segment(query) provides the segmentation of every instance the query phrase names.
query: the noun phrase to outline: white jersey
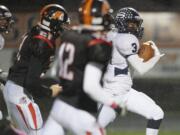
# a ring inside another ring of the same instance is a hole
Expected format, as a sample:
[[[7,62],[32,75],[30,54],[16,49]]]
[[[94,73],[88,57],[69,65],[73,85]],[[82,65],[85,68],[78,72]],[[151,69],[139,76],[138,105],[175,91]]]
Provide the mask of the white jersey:
[[[111,41],[112,41],[113,47],[112,58],[108,65],[106,75],[105,73],[104,80],[104,86],[105,88],[113,90],[113,89],[116,90],[116,92],[114,92],[115,94],[119,89],[126,90],[127,90],[131,88],[132,84],[131,74],[129,64],[127,58],[132,55],[137,54],[137,53],[139,49],[139,42],[137,38],[133,35],[131,34],[125,33],[109,32],[107,36],[108,40]],[[117,82],[118,80],[118,83],[114,83]]]
[[[0,33],[0,51],[4,46],[5,42],[4,38]]]

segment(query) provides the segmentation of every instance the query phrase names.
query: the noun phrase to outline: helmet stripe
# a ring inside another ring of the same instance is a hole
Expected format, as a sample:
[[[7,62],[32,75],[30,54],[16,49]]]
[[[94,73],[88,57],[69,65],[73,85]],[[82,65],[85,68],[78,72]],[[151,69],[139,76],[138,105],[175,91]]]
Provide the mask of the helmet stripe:
[[[83,14],[82,12],[83,16],[83,23],[86,24],[91,24],[92,17],[91,16],[91,7],[93,0],[90,0],[86,1],[84,6],[83,9]]]

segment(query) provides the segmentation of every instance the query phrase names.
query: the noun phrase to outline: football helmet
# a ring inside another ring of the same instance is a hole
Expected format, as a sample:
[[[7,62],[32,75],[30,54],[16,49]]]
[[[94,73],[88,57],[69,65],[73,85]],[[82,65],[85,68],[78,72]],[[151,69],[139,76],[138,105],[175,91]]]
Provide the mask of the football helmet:
[[[120,9],[116,14],[114,19],[115,25],[118,30],[119,33],[130,33],[134,35],[138,38],[141,39],[143,35],[144,31],[144,27],[143,29],[142,24],[143,20],[137,11],[133,8],[129,7],[125,7],[125,8]]]
[[[9,9],[3,5],[0,5],[0,32],[4,32],[8,33],[10,31],[11,27],[14,22],[13,17],[12,19],[12,15]]]
[[[86,25],[94,25],[92,26],[102,27],[106,29],[106,28],[110,28],[111,22],[111,17],[110,13],[114,12],[113,11],[110,7],[110,5],[107,0],[83,0],[80,6],[79,11],[79,19],[81,24]]]
[[[70,20],[66,11],[61,5],[55,4],[51,4],[47,5],[41,10],[40,15],[40,23],[41,25],[46,27],[50,31],[55,34],[56,34],[63,31],[68,28],[68,26],[70,22]]]

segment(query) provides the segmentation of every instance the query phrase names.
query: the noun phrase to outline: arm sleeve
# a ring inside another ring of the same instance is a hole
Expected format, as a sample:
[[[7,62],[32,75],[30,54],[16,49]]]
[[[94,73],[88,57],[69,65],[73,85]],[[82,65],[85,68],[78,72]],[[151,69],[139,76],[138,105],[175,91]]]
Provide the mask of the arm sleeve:
[[[26,88],[31,91],[33,95],[38,97],[43,96],[50,96],[52,95],[52,91],[50,90],[48,86],[44,85],[43,86],[43,81],[40,77],[40,76],[42,72],[43,65],[42,65],[40,60],[37,58],[33,56],[32,56],[30,61],[31,65],[30,63],[28,74],[26,79],[25,88]]]
[[[148,71],[152,68],[153,68],[156,63],[157,63],[161,56],[157,55],[158,56],[155,56],[148,61],[147,62],[143,62],[143,58],[142,60],[136,53],[136,55],[132,55],[127,59],[128,61],[131,65],[138,73],[142,75]]]
[[[93,99],[96,101],[97,101],[106,105],[107,105],[111,106],[113,103],[114,102],[109,94],[103,91],[103,87],[100,84],[101,77],[102,75],[102,70],[101,72],[102,65],[95,63],[90,63],[86,65],[85,71],[84,75],[83,88],[85,92],[86,93]],[[93,76],[96,75],[96,77]]]
[[[50,90],[49,87],[44,84],[43,85],[43,81],[40,77],[41,75],[44,71],[49,65],[49,56],[50,58],[49,48],[47,48],[46,43],[42,41],[35,40],[31,42],[33,43],[32,44],[31,49],[33,53],[30,59],[30,63],[28,68],[28,72],[25,83],[25,88],[26,88],[35,96],[51,96],[52,94],[51,88]]]

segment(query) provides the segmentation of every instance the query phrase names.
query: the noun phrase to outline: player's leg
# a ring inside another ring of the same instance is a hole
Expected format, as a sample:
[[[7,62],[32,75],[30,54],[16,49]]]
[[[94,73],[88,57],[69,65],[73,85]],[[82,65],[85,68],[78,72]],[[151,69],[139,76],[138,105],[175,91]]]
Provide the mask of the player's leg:
[[[139,92],[133,89],[131,89],[131,90],[127,95],[127,110],[138,114],[144,116],[148,121],[147,127],[146,130],[146,135],[158,135],[158,131],[162,120],[164,116],[164,113],[160,107],[149,97],[143,93],[141,92]]]
[[[84,111],[77,109],[73,107],[58,99],[56,99],[52,108],[49,118],[51,120],[55,120],[58,124],[63,126],[63,127],[77,135],[85,135],[89,134],[96,135],[102,135],[101,131],[94,117],[88,113]],[[44,131],[47,131],[46,128],[54,130],[53,129],[55,128],[50,125],[50,121],[46,121],[48,122],[45,125],[45,127]],[[46,135],[46,133],[45,133],[42,135]],[[48,126],[49,124],[49,128]]]
[[[103,105],[101,109],[100,107],[98,118],[99,119],[97,119],[100,126],[104,128],[110,124],[112,122],[113,122],[116,117],[116,113],[115,110],[108,106]]]
[[[115,78],[113,78],[113,80],[105,82],[104,83],[104,84],[106,88],[104,88],[104,92],[105,90],[106,92],[111,94],[114,98],[116,96],[120,98],[121,98],[122,101],[126,102],[125,95],[127,95],[127,94],[131,88],[131,85],[129,83],[125,83],[123,84],[119,83],[121,78],[117,77]],[[103,106],[102,109],[99,110],[98,121],[98,122],[100,125],[100,126],[105,128],[109,124],[114,121],[114,120],[118,114],[120,110],[116,110],[116,111],[110,107],[108,106]]]
[[[45,127],[44,125],[42,132],[43,130],[42,135],[64,135],[65,134],[63,129],[61,125],[58,123],[57,122],[57,121],[50,116],[50,118],[49,116],[46,122]]]
[[[38,106],[27,97],[26,94],[24,94],[23,88],[17,85],[10,81],[8,81],[3,92],[4,97],[8,110],[9,115],[11,119],[12,124],[19,129],[25,132],[29,135],[39,135],[41,131],[40,130],[42,126],[42,119],[40,111]]]

